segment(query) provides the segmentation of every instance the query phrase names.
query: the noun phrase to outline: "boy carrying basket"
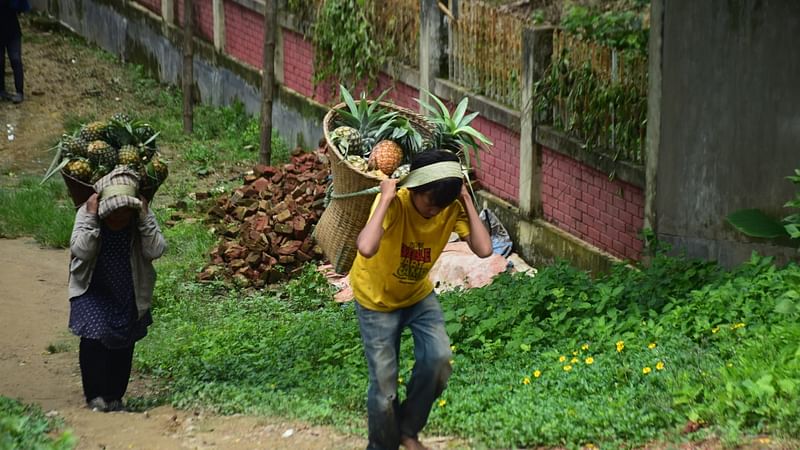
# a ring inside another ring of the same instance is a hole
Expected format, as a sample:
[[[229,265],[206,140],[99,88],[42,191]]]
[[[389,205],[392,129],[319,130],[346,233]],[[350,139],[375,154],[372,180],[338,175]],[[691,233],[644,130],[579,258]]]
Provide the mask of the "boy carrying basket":
[[[358,253],[350,273],[361,334],[369,371],[369,385],[367,402],[369,437],[368,449],[396,449],[401,445],[412,450],[425,448],[418,439],[418,434],[426,424],[433,403],[443,391],[452,370],[450,360],[452,355],[441,308],[428,275],[454,230],[477,256],[484,258],[492,254],[491,238],[478,215],[464,182],[458,157],[451,152],[434,150],[419,153],[412,163],[410,173],[404,188],[396,191],[397,179],[386,179],[381,182],[381,192],[375,199],[368,222],[357,238]],[[404,327],[410,328],[414,341],[415,364],[405,400],[400,404],[397,394],[400,339]]]

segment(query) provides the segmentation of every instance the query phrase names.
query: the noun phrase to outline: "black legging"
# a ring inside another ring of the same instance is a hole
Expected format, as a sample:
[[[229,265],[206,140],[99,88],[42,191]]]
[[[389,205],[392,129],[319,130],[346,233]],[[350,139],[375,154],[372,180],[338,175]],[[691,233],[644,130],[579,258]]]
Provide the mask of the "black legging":
[[[24,84],[23,67],[21,49],[21,36],[16,36],[2,43],[2,37],[0,37],[0,92],[5,92],[5,56],[7,51],[13,72],[15,89],[18,94],[24,94]]]
[[[100,340],[81,338],[79,353],[79,359],[84,393],[87,403],[96,397],[102,397],[106,402],[121,400],[127,389],[131,371],[134,346],[117,349],[110,349],[104,346]]]

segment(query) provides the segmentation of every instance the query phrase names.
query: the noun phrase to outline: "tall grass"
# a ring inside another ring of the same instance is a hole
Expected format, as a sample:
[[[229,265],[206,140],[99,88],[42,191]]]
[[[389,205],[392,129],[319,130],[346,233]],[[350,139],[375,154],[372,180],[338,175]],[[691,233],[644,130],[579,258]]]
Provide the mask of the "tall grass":
[[[23,236],[32,236],[39,242],[44,245],[63,248],[68,246],[75,214],[73,203],[67,194],[65,186],[61,180],[51,180],[43,184],[36,177],[23,177],[16,185],[0,187],[0,237],[13,238]]]

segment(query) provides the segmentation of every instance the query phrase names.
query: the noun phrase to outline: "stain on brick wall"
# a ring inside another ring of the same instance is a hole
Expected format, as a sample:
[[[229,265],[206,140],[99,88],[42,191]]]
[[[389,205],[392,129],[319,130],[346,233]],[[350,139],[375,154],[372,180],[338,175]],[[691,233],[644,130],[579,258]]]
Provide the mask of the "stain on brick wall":
[[[260,69],[263,65],[264,16],[235,2],[224,2],[225,25],[226,29],[225,34],[226,42],[225,49],[227,54],[253,67]]]
[[[618,180],[609,180],[607,175],[548,148],[543,148],[542,157],[543,174],[542,189],[543,210],[545,219],[562,229],[620,258],[635,260],[640,258],[643,245],[638,235],[643,225],[644,211],[644,195],[642,189]]]
[[[136,2],[144,6],[151,11],[161,16],[161,0],[136,0]]]

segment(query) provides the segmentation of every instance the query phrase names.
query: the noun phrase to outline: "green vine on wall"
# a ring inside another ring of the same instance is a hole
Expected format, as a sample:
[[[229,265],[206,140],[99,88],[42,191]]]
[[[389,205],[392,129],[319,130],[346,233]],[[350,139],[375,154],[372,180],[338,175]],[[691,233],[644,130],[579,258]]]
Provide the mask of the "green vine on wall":
[[[393,49],[391,42],[381,41],[376,34],[374,4],[367,0],[325,0],[321,4],[312,27],[312,40],[314,47],[314,75],[313,80],[316,85],[322,82],[333,79],[351,89],[360,81],[365,80],[369,83],[375,80],[380,70],[384,65]]]
[[[615,78],[606,73],[600,73],[587,61],[581,61],[566,48],[556,55],[542,79],[535,84],[535,111],[537,119],[585,142],[588,149],[608,154],[611,158],[637,163],[643,163],[643,150],[647,121],[647,78],[646,69],[640,76]],[[629,67],[646,62],[648,34],[643,11],[599,12],[577,6],[571,8],[562,19],[562,29],[569,35],[616,50],[619,65]],[[649,2],[639,1],[643,7]]]

